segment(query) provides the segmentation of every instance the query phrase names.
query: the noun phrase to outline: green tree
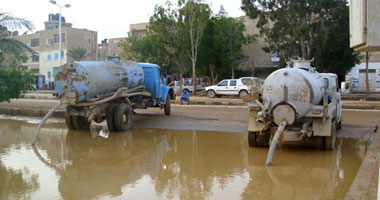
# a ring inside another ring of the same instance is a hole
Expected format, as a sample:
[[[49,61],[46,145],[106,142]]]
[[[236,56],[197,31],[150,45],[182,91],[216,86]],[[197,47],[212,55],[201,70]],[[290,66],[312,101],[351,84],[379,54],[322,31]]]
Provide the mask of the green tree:
[[[80,61],[84,59],[84,58],[88,56],[87,51],[87,49],[82,47],[75,47],[68,51],[67,55],[71,57],[75,61]]]
[[[231,70],[231,79],[235,78],[235,67],[245,58],[242,47],[247,44],[252,42],[255,38],[251,35],[245,36],[244,33],[246,29],[245,26],[241,20],[237,20],[231,17],[229,17],[225,14],[221,14],[216,17],[215,22],[215,40],[216,48],[219,49],[222,58],[222,62]]]
[[[23,28],[30,30],[32,30],[33,26],[30,22],[24,19],[15,17],[5,12],[1,12],[0,15],[0,102],[5,101],[10,101],[10,99],[20,97],[20,95],[28,89],[32,89],[35,82],[35,78],[33,74],[27,70],[27,67],[21,64],[27,61],[26,52],[35,53],[34,51],[21,42],[10,37],[10,30],[19,30]]]
[[[189,32],[188,40],[190,44],[187,53],[191,61],[192,65],[192,70],[193,88],[197,87],[196,86],[196,67],[198,55],[198,50],[203,34],[205,28],[211,15],[211,11],[208,5],[202,2],[202,0],[179,0],[178,2],[179,6],[183,6],[179,11],[179,16],[178,25],[182,27]],[[197,91],[194,89],[193,94]]]
[[[260,34],[265,37],[267,44],[264,50],[268,52],[273,52],[279,50],[281,53],[281,62],[283,66],[285,61],[295,57],[300,57],[304,59],[314,59],[313,65],[320,69],[325,68],[324,64],[328,64],[327,60],[335,63],[334,68],[346,69],[337,73],[343,73],[351,69],[358,61],[357,56],[352,49],[349,48],[348,43],[349,34],[348,27],[348,8],[346,0],[290,0],[286,1],[280,0],[242,0],[242,8],[252,19],[258,19],[257,26],[260,30]],[[330,54],[328,58],[323,56],[325,52],[337,52],[339,48],[345,53],[334,54]],[[331,37],[340,38],[334,42],[334,45],[327,45]],[[334,33],[338,30],[342,31]]]
[[[179,15],[177,10],[173,8],[173,4],[168,1],[165,6],[156,6],[153,14],[150,19],[149,26],[149,31],[144,38],[130,37],[124,42],[120,44],[123,50],[122,56],[124,58],[142,62],[151,62],[159,64],[164,69],[163,71],[167,73],[177,72],[180,76],[180,81],[182,81],[183,74],[185,73],[189,64],[189,60],[187,52],[187,32],[183,27],[178,25],[178,19]]]

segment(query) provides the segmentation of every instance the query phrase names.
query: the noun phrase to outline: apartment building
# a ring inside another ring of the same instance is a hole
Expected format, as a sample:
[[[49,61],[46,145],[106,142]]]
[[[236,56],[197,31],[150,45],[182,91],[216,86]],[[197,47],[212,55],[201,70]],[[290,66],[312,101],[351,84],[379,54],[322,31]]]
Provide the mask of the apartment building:
[[[107,57],[112,56],[120,57],[118,56],[120,56],[122,52],[122,48],[119,45],[120,42],[125,41],[127,37],[121,37],[119,38],[115,38],[105,39],[100,43],[102,44],[98,44],[98,60],[100,60],[102,61],[107,59]]]
[[[130,24],[130,30],[128,34],[128,36],[132,36],[136,37],[140,39],[146,35],[148,31],[148,29],[149,23],[139,23],[135,24]]]
[[[59,31],[58,22],[59,18],[58,14],[49,14],[49,20],[45,24],[45,30],[38,31],[34,33],[15,36],[14,37],[33,49],[38,54],[34,55],[29,55],[29,59],[25,65],[29,67],[32,72],[44,75],[47,80],[54,81],[55,76],[58,71],[59,67]],[[97,60],[97,32],[84,29],[73,28],[71,23],[67,23],[62,16],[62,64],[65,64],[74,60],[72,58],[67,56],[68,51],[74,48],[81,47],[87,49],[87,56],[83,60]]]

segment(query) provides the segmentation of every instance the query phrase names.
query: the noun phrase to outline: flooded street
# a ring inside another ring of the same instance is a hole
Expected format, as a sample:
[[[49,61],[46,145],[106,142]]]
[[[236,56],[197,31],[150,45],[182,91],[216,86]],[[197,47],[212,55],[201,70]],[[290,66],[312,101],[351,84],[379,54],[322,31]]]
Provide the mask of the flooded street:
[[[144,129],[134,129],[128,132],[109,132],[101,127],[94,127],[91,132],[67,131],[63,123],[47,123],[42,130],[36,147],[30,145],[37,124],[18,120],[0,119],[0,126],[0,199],[166,199],[329,199],[344,198],[356,174],[365,155],[368,141],[357,139],[339,138],[337,152],[318,151],[293,148],[282,148],[275,153],[273,167],[264,167],[268,149],[264,148],[248,148],[247,134],[203,131]]]
[[[1,119],[0,124],[0,182],[0,199],[168,199],[311,199],[344,198],[359,168],[366,151],[368,140],[339,138],[338,143],[338,150],[334,152],[318,151],[293,148],[282,148],[276,151],[272,168],[264,167],[268,148],[248,148],[247,134],[203,131],[144,129],[134,129],[128,132],[109,132],[101,127],[94,127],[91,132],[75,131],[68,131],[62,123],[47,123],[42,130],[36,147],[30,145],[37,124],[17,120]]]

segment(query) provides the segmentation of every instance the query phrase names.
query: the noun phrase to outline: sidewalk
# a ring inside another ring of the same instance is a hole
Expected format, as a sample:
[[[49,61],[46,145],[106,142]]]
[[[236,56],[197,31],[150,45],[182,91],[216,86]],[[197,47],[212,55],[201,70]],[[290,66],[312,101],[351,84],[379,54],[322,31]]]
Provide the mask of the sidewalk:
[[[365,96],[361,95],[362,94],[358,95],[346,95],[342,97],[343,103],[343,109],[351,109],[380,110],[380,95],[373,95],[364,99]],[[201,96],[190,96],[190,105],[214,105],[237,106],[247,106],[248,104],[241,99],[232,97],[216,98],[212,98]],[[22,99],[55,100],[59,100],[53,95],[54,91],[44,91],[42,92],[31,92],[24,94]],[[176,100],[172,100],[171,103],[176,104],[180,104],[179,97],[177,97]]]

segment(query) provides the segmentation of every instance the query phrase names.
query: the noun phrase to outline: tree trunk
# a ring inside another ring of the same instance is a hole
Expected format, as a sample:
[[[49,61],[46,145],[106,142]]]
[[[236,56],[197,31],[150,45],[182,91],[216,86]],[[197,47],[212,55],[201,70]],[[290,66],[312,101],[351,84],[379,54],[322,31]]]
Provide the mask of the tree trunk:
[[[369,93],[369,87],[368,72],[368,68],[369,62],[368,64],[369,60],[369,54],[370,53],[366,52],[366,93],[368,97]]]
[[[212,84],[214,84],[215,81],[214,74],[215,65],[211,64],[209,66],[210,70],[211,80],[212,80]]]
[[[232,74],[232,79],[236,78],[235,77],[234,68],[233,64],[231,67],[232,72],[231,70]]]
[[[193,84],[191,85],[193,85],[193,89],[192,94],[195,94],[196,92],[196,69],[195,71],[196,67],[195,65],[197,64],[194,62],[192,64],[192,80]]]
[[[307,60],[308,59],[307,50],[307,45],[303,42],[305,41],[301,40],[299,41],[301,49],[301,54],[302,54],[301,56],[303,60]]]
[[[181,95],[183,89],[182,85],[183,87],[183,73],[181,69],[179,76],[181,77],[179,77],[180,89],[180,94],[178,95]]]

